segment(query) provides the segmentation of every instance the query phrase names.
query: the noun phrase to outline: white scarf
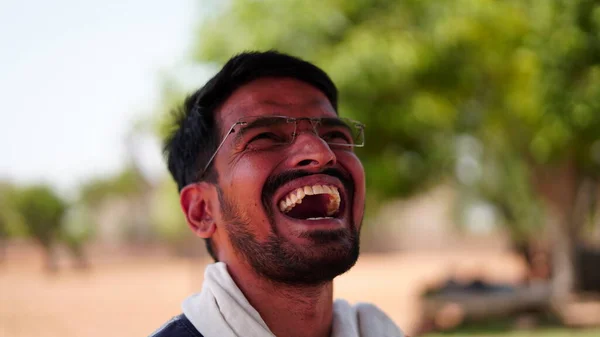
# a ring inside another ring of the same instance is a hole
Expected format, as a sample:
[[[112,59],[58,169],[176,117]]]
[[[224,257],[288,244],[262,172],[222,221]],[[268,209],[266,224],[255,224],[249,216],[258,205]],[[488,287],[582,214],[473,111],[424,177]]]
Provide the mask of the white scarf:
[[[200,333],[206,337],[275,337],[258,313],[250,304],[230,276],[224,263],[219,262],[206,267],[202,291],[189,297],[182,303],[183,312]],[[351,307],[345,300],[336,300],[333,304],[333,323],[331,337],[403,337],[402,333],[389,317],[374,305],[361,303]]]

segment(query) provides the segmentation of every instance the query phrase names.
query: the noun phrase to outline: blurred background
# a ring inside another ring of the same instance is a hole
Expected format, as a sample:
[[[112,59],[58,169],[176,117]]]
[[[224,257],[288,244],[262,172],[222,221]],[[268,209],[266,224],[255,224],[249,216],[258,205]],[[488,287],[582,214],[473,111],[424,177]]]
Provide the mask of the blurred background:
[[[180,300],[201,288],[204,266],[209,262],[203,241],[191,235],[180,212],[176,187],[168,175],[161,154],[161,140],[168,132],[169,110],[213,75],[228,58],[241,51],[275,49],[307,59],[326,70],[340,89],[340,114],[366,123],[366,147],[359,152],[367,174],[368,212],[363,225],[362,254],[356,267],[336,280],[335,296],[378,304],[411,336],[600,336],[600,2],[592,0],[457,0],[453,1],[383,0],[121,1],[117,2],[4,0],[0,4],[0,240],[0,336],[103,336],[117,327],[124,335],[148,335],[180,310]]]

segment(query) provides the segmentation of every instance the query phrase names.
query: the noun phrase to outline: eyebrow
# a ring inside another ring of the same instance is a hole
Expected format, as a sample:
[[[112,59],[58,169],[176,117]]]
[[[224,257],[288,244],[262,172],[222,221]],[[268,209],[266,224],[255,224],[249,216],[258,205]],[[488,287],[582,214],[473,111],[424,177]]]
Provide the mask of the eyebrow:
[[[353,134],[353,130],[351,126],[348,123],[341,119],[332,117],[330,118],[328,117],[320,119],[323,126],[336,127],[342,127],[352,134]]]
[[[331,117],[324,117],[320,119],[322,124],[328,126],[340,126],[349,127],[349,126],[346,122],[339,118]]]

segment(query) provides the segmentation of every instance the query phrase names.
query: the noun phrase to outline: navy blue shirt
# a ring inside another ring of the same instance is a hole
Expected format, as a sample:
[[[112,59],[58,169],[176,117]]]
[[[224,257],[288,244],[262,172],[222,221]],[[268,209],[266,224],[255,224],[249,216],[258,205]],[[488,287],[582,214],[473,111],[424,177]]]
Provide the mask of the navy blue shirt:
[[[169,321],[148,337],[204,337],[193,325],[184,314],[180,314]]]

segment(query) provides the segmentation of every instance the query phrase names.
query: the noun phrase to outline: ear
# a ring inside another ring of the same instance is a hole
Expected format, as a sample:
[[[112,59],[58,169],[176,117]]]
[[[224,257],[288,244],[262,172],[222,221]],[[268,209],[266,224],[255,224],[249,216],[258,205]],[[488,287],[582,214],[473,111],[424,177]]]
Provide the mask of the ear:
[[[202,182],[203,183],[196,183],[185,186],[180,193],[180,204],[185,215],[188,225],[197,236],[204,238],[210,238],[216,230],[216,226],[213,215],[212,208],[212,202],[211,197],[213,188],[210,184]]]

